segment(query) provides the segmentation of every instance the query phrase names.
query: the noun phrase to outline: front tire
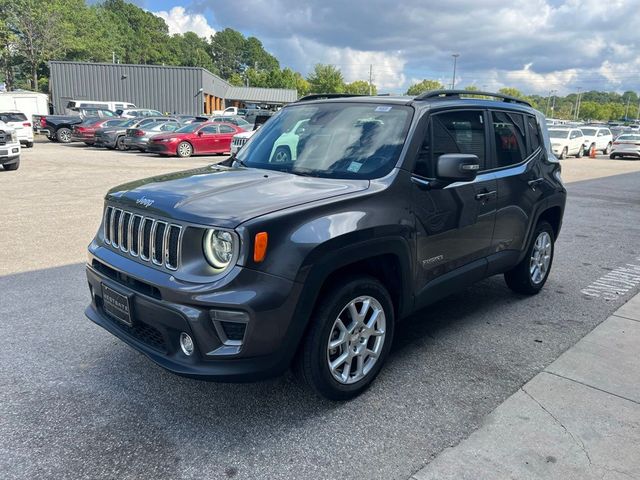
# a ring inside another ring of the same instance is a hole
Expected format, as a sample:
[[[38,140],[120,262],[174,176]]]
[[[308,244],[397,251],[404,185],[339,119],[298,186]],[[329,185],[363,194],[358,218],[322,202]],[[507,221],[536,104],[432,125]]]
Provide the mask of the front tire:
[[[604,156],[605,155],[608,155],[610,153],[612,145],[610,142],[605,148],[603,151]]]
[[[64,143],[70,143],[71,141],[71,130],[65,127],[60,127],[56,132],[56,138],[59,142]]]
[[[608,157],[611,159],[616,159],[618,156],[616,154],[612,154]]]
[[[370,385],[380,371],[389,352],[393,338],[394,328],[394,313],[392,301],[385,287],[377,279],[367,276],[360,276],[352,278],[330,290],[320,298],[310,321],[310,326],[302,343],[295,366],[299,377],[319,395],[332,400],[347,400],[360,394]]]
[[[545,284],[552,266],[554,251],[554,247],[555,237],[553,229],[549,223],[545,221],[540,221],[536,227],[530,244],[527,249],[527,253],[522,261],[514,268],[504,274],[505,281],[510,289],[518,293],[530,295],[537,294]]]
[[[568,152],[568,148],[566,146],[562,151],[560,155],[559,159],[566,159],[567,157]]]
[[[177,147],[176,152],[177,156],[182,158],[186,158],[190,157],[193,153],[193,149],[192,145],[188,142],[185,141],[180,143]]]
[[[283,146],[281,146],[276,148],[273,156],[272,163],[290,163],[292,158],[290,148]]]
[[[125,137],[123,136],[119,136],[116,141],[115,148],[120,151],[124,151],[128,150],[128,148],[125,143]]]
[[[584,147],[582,146],[580,146],[576,155],[576,158],[582,158],[584,154]]]
[[[27,142],[25,145],[26,148],[33,148],[34,144],[34,142]]]

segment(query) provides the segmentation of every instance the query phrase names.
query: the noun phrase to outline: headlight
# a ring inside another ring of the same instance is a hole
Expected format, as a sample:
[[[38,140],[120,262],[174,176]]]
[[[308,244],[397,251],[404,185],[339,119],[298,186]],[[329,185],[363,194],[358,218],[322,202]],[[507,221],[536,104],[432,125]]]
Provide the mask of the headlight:
[[[228,268],[238,247],[236,238],[234,234],[228,231],[212,229],[208,229],[204,236],[203,245],[203,249],[205,257],[209,263],[216,271],[220,272]]]
[[[17,142],[17,134],[14,130],[11,134],[11,141],[13,142]]]
[[[160,141],[165,142],[170,142],[176,140],[176,138],[162,138],[164,139],[160,139]]]

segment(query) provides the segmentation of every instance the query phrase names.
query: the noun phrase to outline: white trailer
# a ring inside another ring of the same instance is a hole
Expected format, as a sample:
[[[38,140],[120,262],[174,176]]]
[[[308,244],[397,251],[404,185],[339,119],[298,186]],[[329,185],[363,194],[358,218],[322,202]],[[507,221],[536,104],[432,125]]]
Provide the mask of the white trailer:
[[[45,115],[49,114],[49,98],[47,94],[22,90],[8,92],[0,92],[0,111],[17,111],[23,113],[31,122],[34,115]]]

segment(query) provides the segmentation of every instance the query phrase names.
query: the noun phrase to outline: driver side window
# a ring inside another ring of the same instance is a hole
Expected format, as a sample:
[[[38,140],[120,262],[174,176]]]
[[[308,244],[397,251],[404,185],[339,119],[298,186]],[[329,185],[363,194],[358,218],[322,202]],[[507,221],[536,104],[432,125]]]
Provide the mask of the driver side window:
[[[480,165],[480,170],[486,169],[485,156],[485,128],[482,111],[477,110],[455,111],[432,115],[424,142],[420,149],[414,170],[414,174],[428,178],[436,178],[436,164],[438,157],[444,154],[453,153],[473,154],[479,157]]]

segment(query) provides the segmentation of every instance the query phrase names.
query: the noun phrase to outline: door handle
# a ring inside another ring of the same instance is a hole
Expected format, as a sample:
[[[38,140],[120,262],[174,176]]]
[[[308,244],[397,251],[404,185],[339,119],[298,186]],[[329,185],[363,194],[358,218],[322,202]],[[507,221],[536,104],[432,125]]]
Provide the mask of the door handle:
[[[544,181],[544,179],[542,178],[538,178],[533,180],[528,181],[528,184],[533,191],[537,190],[536,189],[536,186]]]
[[[486,201],[490,199],[491,197],[495,196],[497,192],[495,190],[493,191],[488,191],[476,194],[475,197],[476,200],[485,202]]]

